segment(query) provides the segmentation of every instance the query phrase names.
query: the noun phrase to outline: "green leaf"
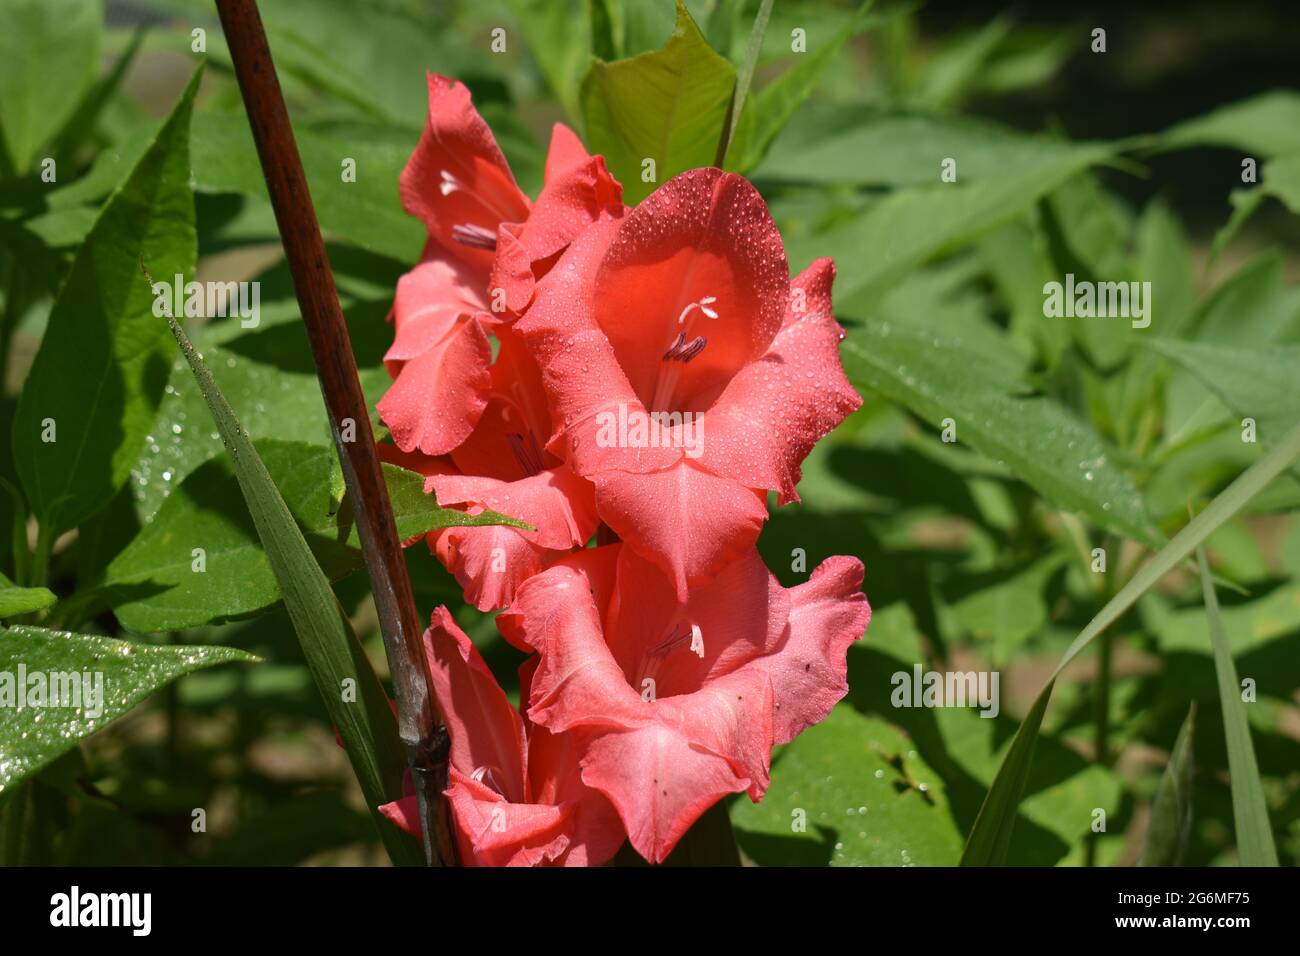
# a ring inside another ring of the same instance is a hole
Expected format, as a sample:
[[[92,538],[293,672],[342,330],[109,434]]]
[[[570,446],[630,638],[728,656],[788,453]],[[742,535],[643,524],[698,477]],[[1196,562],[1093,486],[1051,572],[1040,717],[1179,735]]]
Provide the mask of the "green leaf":
[[[401,797],[406,758],[388,698],[332,589],[265,466],[197,351],[174,318],[168,315],[167,322],[195,376],[231,458],[238,483],[281,592],[298,640],[324,703],[340,735],[366,801],[394,863],[417,864],[423,857],[415,843],[379,814],[378,807]]]
[[[405,262],[416,261],[424,238],[424,227],[402,209],[396,184],[416,142],[418,133],[394,139],[356,138],[342,141],[308,130],[298,130],[295,135],[322,230],[362,248]],[[202,113],[194,117],[193,152],[195,190],[205,193],[242,193],[268,204],[265,183],[246,117],[241,114]],[[343,181],[340,164],[345,157],[356,160],[356,182]]]
[[[101,589],[123,626],[136,631],[178,630],[246,615],[275,605],[282,595],[271,561],[245,508],[240,484],[227,459],[213,459],[190,474],[125,550],[108,566]],[[331,446],[267,440],[253,446],[311,549],[316,562],[327,577],[335,580],[364,567],[358,533],[348,508],[336,509],[331,475],[336,453]],[[506,524],[527,527],[490,511],[472,516],[462,511],[439,508],[433,496],[424,492],[424,477],[391,465],[384,466],[400,540],[454,525]],[[196,573],[194,548],[203,550],[204,571]]]
[[[732,806],[732,820],[742,851],[759,865],[920,866],[953,865],[961,850],[961,836],[955,825],[943,784],[935,770],[915,753],[915,743],[884,720],[859,714],[848,704],[841,704],[821,723],[809,728],[775,755],[771,787],[760,804],[738,799]]]
[[[262,299],[260,328],[244,330],[235,322],[217,322],[195,330],[192,337],[224,393],[239,407],[241,424],[253,440],[281,439],[325,446],[332,444],[321,394],[295,300],[279,321],[277,317],[278,303]],[[141,521],[149,521],[172,491],[198,466],[225,453],[219,435],[210,425],[205,400],[184,360],[178,358],[171,368],[167,387],[155,421],[134,465],[129,486]],[[372,428],[379,423],[373,409],[392,379],[377,361],[391,332],[383,321],[388,302],[344,303],[360,368],[359,374],[372,414]],[[265,274],[261,279],[263,296],[271,291],[274,278]]]
[[[1067,161],[1080,149],[1080,144],[1044,135],[1028,134],[984,120],[959,116],[944,116],[915,113],[883,113],[871,106],[834,104],[824,105],[810,104],[796,114],[754,176],[781,181],[872,186],[924,186],[940,183],[941,162],[949,157],[956,161],[957,182],[950,187],[1003,177],[1047,163]]]
[[[78,253],[50,314],[47,331],[26,382],[15,415],[13,448],[24,490],[40,523],[52,533],[74,528],[106,504],[127,479],[162,396],[168,367],[166,326],[153,313],[154,296],[138,274],[142,256],[161,280],[193,272],[195,251],[194,210],[189,185],[189,118],[202,68],[193,75],[176,107],[124,184],[112,195]]]
[[[1284,471],[1300,454],[1300,426],[1259,461],[1250,467],[1213,500],[1138,571],[1073,640],[1018,730],[980,809],[962,857],[962,865],[998,865],[1005,861],[1009,849],[1012,829],[1041,723],[1057,677],[1095,638],[1118,620],[1137,600]]]
[[[0,123],[9,160],[17,173],[28,171],[42,146],[50,142],[77,108],[79,101],[93,80],[98,66],[103,12],[101,0],[0,0]]]
[[[613,174],[622,182],[627,203],[636,204],[660,183],[685,170],[714,164],[736,81],[735,67],[709,47],[684,5],[678,0],[676,28],[663,49],[610,63],[594,60],[582,86],[581,99],[591,150],[604,155]],[[642,162],[647,159],[655,161],[655,181],[644,183]]]
[[[971,363],[969,349],[958,335],[940,335],[892,323],[876,322],[854,329],[841,348],[845,369],[851,380],[873,389],[910,410],[938,429],[947,418],[956,422],[956,440],[1009,467],[1020,478],[1058,507],[1087,515],[1094,524],[1146,543],[1156,541],[1140,493],[1114,462],[1114,454],[1088,425],[1048,398],[1028,398],[1008,393],[1015,385],[981,371],[979,363]]]
[[[1009,33],[1010,25],[1005,19],[997,18],[978,29],[951,42],[927,64],[916,91],[913,95],[917,102],[930,108],[941,108],[949,106],[971,88],[974,80]]]
[[[1156,148],[1164,150],[1200,146],[1217,146],[1242,150],[1258,159],[1300,152],[1300,93],[1289,90],[1274,90],[1221,107],[1203,116],[1178,123],[1156,138]]]
[[[1178,866],[1182,862],[1190,839],[1193,810],[1192,803],[1193,796],[1192,781],[1195,767],[1194,750],[1194,728],[1197,707],[1193,702],[1179,732],[1152,805],[1151,819],[1142,856],[1137,863],[1141,866]]]
[[[1247,866],[1279,866],[1243,700],[1232,653],[1220,617],[1217,597],[1203,548],[1197,547],[1197,555],[1213,652],[1223,718],[1238,851],[1241,864]]]
[[[962,594],[952,602],[951,611],[961,630],[977,640],[987,642],[989,655],[996,665],[1008,661],[1024,641],[1040,633],[1049,620],[1046,592],[1048,582],[1055,576],[1065,562],[1065,556],[1058,552],[1012,571],[974,575],[962,582]]]
[[[815,50],[800,56],[795,64],[753,96],[744,101],[732,131],[732,141],[728,151],[727,168],[745,172],[759,164],[770,145],[798,108],[813,92],[828,67],[851,36],[862,28],[874,0],[866,0],[849,22]],[[748,84],[749,77],[742,66],[741,78]],[[751,77],[753,66],[748,60],[748,50],[746,63]]]
[[[1081,145],[1065,154],[1031,164],[1006,175],[965,185],[959,183],[896,191],[869,208],[855,220],[822,233],[800,237],[789,245],[791,264],[799,269],[819,256],[832,256],[842,268],[836,290],[837,298],[875,298],[933,255],[946,251],[1022,214],[1044,195],[1082,169],[1106,159],[1111,148],[1103,145]],[[938,180],[940,155],[933,162],[933,174]]]
[[[0,629],[0,765],[0,793],[17,784],[173,680],[185,674],[221,663],[258,660],[254,656],[234,648],[215,646],[149,645],[27,626]],[[49,693],[57,686],[79,692],[73,706],[48,706],[52,697],[39,707],[32,697],[35,676]],[[26,687],[18,684],[19,667],[23,666],[27,679]],[[19,706],[18,693],[30,706]]]
[[[1215,235],[1212,248],[1212,256],[1217,257],[1245,223],[1262,204],[1265,199],[1271,197],[1278,199],[1291,213],[1300,215],[1300,151],[1276,158],[1264,164],[1259,173],[1261,180],[1258,186],[1248,189],[1236,189],[1229,196],[1233,211],[1228,223]]]
[[[1037,738],[1054,684],[1054,677],[1037,699],[1017,731],[985,798],[961,856],[960,865],[998,865],[1005,862],[1019,806],[1022,801]]]
[[[56,602],[57,598],[54,593],[43,587],[19,587],[0,572],[0,619],[10,618],[48,608]]]
[[[579,117],[578,86],[591,58],[593,43],[592,30],[587,8],[591,6],[593,19],[599,11],[600,4],[584,0],[507,0],[509,8],[522,27],[522,31],[548,85],[571,117]]]
[[[1267,446],[1279,441],[1300,418],[1300,383],[1295,374],[1300,358],[1300,345],[1272,345],[1266,348],[1245,348],[1216,343],[1152,340],[1147,346],[1179,364],[1216,395],[1239,416],[1252,418],[1256,421],[1258,440]]]

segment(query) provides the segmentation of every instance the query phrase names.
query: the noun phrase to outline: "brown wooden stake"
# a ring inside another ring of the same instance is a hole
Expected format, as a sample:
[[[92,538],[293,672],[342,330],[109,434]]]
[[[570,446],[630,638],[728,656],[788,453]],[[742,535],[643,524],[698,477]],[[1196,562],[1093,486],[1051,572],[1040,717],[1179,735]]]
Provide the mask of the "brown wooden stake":
[[[398,705],[398,725],[420,801],[426,857],[431,866],[456,863],[449,816],[441,794],[447,785],[449,738],[431,688],[420,625],[345,321],[295,140],[255,0],[216,0],[314,358],[371,582]],[[351,422],[355,440],[343,440],[345,423]]]

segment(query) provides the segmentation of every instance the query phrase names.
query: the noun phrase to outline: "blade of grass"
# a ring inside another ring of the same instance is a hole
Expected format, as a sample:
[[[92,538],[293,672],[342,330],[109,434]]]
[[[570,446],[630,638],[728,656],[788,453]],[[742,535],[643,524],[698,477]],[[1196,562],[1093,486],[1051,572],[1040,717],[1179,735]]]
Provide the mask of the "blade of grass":
[[[1228,758],[1233,811],[1239,857],[1244,866],[1275,866],[1279,865],[1235,665],[1220,614],[1218,602],[1203,548],[1197,547],[1197,554],[1216,672]]]
[[[1153,802],[1151,818],[1143,853],[1138,862],[1138,866],[1179,866],[1189,841],[1192,818],[1192,779],[1194,771],[1194,732],[1196,706],[1194,701],[1178,734]]]
[[[274,574],[307,663],[330,716],[337,729],[393,863],[418,866],[424,861],[418,845],[378,813],[379,805],[401,798],[406,756],[388,698],[331,587],[253,444],[183,329],[166,308],[165,317],[205,399],[232,462],[241,491]],[[151,289],[155,282],[141,263]]]
[[[1000,865],[1005,861],[1020,799],[1025,786],[1038,731],[1056,680],[1085,647],[1133,606],[1141,596],[1184,559],[1300,456],[1300,425],[1216,497],[1137,572],[1099,612],[1069,646],[1017,732],[981,806],[961,859],[961,865]]]
[[[726,157],[740,122],[745,99],[752,81],[757,61],[761,51],[763,39],[775,0],[761,0],[754,24],[738,73],[734,92],[727,116],[725,133],[719,144],[715,166],[725,168]]]

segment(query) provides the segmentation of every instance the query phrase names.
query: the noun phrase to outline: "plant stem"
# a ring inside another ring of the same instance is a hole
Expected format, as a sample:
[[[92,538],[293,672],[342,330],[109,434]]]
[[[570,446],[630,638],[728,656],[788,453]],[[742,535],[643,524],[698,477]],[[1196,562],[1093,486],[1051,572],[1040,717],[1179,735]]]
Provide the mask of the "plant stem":
[[[217,0],[217,6],[258,153],[316,366],[371,582],[398,706],[398,725],[421,806],[426,859],[432,866],[456,862],[451,822],[441,794],[447,785],[450,742],[437,702],[433,699],[419,620],[371,427],[368,407],[358,378],[355,359],[305,175],[255,0]]]
[[[1098,673],[1094,690],[1094,735],[1095,751],[1094,762],[1105,767],[1110,763],[1110,722],[1113,646],[1114,632],[1108,631],[1099,636],[1098,661]],[[1099,839],[1099,833],[1091,831],[1085,845],[1085,866],[1095,866]],[[1107,535],[1102,543],[1108,555],[1119,548],[1119,541],[1112,535]],[[1119,588],[1107,584],[1103,590],[1101,604],[1106,604]],[[1120,568],[1115,566],[1109,574],[1119,574]]]
[[[19,287],[19,276],[16,257],[11,253],[6,257],[3,308],[0,312],[0,397],[7,395],[9,355],[13,334],[20,317],[18,307]]]
[[[50,559],[53,542],[53,536],[52,532],[47,524],[42,523],[38,527],[37,539],[29,568],[29,578],[28,587],[43,587],[47,584]]]

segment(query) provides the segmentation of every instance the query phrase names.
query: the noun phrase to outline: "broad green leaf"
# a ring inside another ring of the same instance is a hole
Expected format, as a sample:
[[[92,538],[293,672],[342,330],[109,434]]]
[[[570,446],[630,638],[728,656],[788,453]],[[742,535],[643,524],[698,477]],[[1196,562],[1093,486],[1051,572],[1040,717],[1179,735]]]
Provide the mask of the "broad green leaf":
[[[581,80],[588,67],[593,50],[592,26],[587,12],[590,6],[592,19],[604,5],[586,0],[507,0],[507,5],[522,28],[522,38],[535,58],[548,85],[570,116],[575,118],[580,115],[578,97]]]
[[[1300,152],[1295,152],[1269,161],[1260,168],[1258,174],[1261,180],[1258,186],[1246,189],[1236,189],[1229,195],[1233,211],[1228,223],[1215,235],[1212,248],[1212,255],[1217,257],[1250,217],[1262,204],[1265,199],[1271,197],[1278,199],[1290,212],[1300,215]]]
[[[125,481],[151,424],[164,388],[169,361],[166,327],[153,312],[154,296],[139,274],[142,256],[160,280],[193,273],[195,250],[194,212],[189,183],[189,119],[201,71],[196,71],[176,107],[124,184],[110,198],[78,253],[50,314],[47,330],[23,390],[15,416],[13,448],[21,479],[36,516],[51,533],[76,527],[109,501]]]
[[[191,473],[134,540],[108,567],[101,589],[123,625],[135,631],[177,630],[246,615],[267,608],[282,598],[270,555],[263,550],[256,527],[248,516],[235,473],[226,459],[214,459]],[[332,446],[266,440],[254,446],[325,576],[334,580],[363,567],[358,533],[346,503],[337,513],[331,485],[331,463],[337,456]],[[519,524],[492,512],[471,516],[462,511],[438,508],[433,496],[424,493],[424,477],[391,465],[384,465],[399,536],[403,540],[448,525]],[[202,549],[203,571],[195,571],[195,549]]]
[[[296,132],[296,139],[322,230],[358,246],[406,262],[416,262],[424,237],[424,226],[403,211],[397,191],[397,181],[415,145],[419,133],[411,133],[406,141],[365,139],[337,142],[329,137],[304,130]],[[266,189],[247,119],[241,114],[203,113],[194,117],[193,152],[195,190],[206,193],[243,193],[266,203]],[[343,181],[340,165],[345,157],[356,161],[356,182]]]
[[[1047,397],[1031,398],[1010,394],[1015,385],[981,371],[958,335],[941,336],[892,323],[876,322],[854,330],[841,347],[845,370],[852,381],[871,388],[914,412],[937,429],[949,418],[956,424],[956,440],[1011,468],[1015,474],[1059,508],[1085,514],[1094,524],[1148,544],[1156,539],[1139,492],[1114,461],[1114,454],[1089,426]]]
[[[1179,123],[1159,135],[1155,141],[1157,149],[1176,149],[1197,146],[1218,146],[1243,150],[1256,158],[1268,158],[1300,151],[1300,93],[1289,90],[1274,90],[1221,107],[1203,116]]]
[[[922,105],[933,108],[941,108],[949,106],[971,88],[976,77],[1009,33],[1010,25],[1006,19],[996,18],[980,28],[951,42],[927,64],[913,97]]]
[[[1300,418],[1300,382],[1295,375],[1300,359],[1300,345],[1272,345],[1265,348],[1243,348],[1224,344],[1162,340],[1152,340],[1148,347],[1178,363],[1215,394],[1237,415],[1254,419],[1257,424],[1257,439],[1266,446],[1281,440]]]
[[[836,289],[837,298],[877,297],[913,269],[933,257],[1019,216],[1041,197],[1079,171],[1108,157],[1110,147],[1084,144],[1062,156],[1032,164],[1007,175],[965,185],[958,183],[895,191],[849,223],[790,243],[791,265],[799,269],[819,256],[833,256],[841,270]],[[936,159],[933,172],[937,180],[940,165]]]
[[[1008,35],[995,51],[993,58],[981,68],[974,78],[973,91],[982,94],[1005,94],[1043,86],[1052,80],[1077,49],[1077,35],[1073,29],[1068,27],[1060,29],[1045,29],[1021,28]]]
[[[379,118],[419,130],[427,112],[427,72],[436,72],[470,81],[472,76],[490,76],[496,73],[495,57],[481,55],[476,48],[455,39],[446,28],[445,17],[432,12],[419,15],[418,5],[367,4],[362,14],[365,28],[359,29],[356,0],[279,0],[265,6],[264,20],[278,66],[343,100],[354,102]],[[485,33],[480,41],[485,49],[491,38]],[[312,178],[313,195],[319,188]],[[336,160],[334,180],[338,182]]]
[[[1043,135],[1028,134],[984,120],[917,113],[883,113],[871,106],[811,103],[795,115],[754,175],[762,179],[807,183],[885,186],[922,186],[940,183],[941,163],[948,158],[955,160],[957,181],[953,186],[1008,176],[1047,162],[1066,161],[1081,148],[1079,144]]]
[[[104,11],[101,0],[0,0],[0,129],[9,161],[19,174],[33,167],[40,148],[50,142],[72,115],[93,80],[97,69]]]
[[[423,858],[416,844],[379,814],[378,807],[401,797],[406,758],[389,700],[330,585],[260,457],[187,335],[170,315],[168,323],[203,392],[213,419],[228,449],[240,489],[276,579],[305,658],[327,709],[337,729],[386,847],[394,863],[417,864]]]
[[[851,36],[860,29],[874,0],[866,0],[851,20],[828,40],[810,53],[800,55],[793,66],[745,101],[735,122],[727,158],[727,168],[745,172],[758,165],[772,142],[797,109],[812,93],[827,68]],[[741,78],[746,78],[742,67]],[[752,64],[749,69],[752,77]]]
[[[54,593],[43,587],[18,587],[0,572],[0,619],[10,618],[48,608],[56,602],[57,598]]]
[[[732,820],[742,852],[760,865],[919,866],[952,866],[960,853],[961,841],[940,776],[915,751],[914,743],[883,719],[861,715],[847,704],[840,704],[824,721],[808,729],[774,756],[771,787],[760,804],[739,798],[732,807]]]
[[[148,26],[140,25],[133,32],[127,45],[117,57],[111,69],[92,85],[60,132],[55,144],[55,152],[61,156],[72,156],[81,145],[94,138],[102,116],[119,94],[126,76],[142,46],[148,30]]]
[[[280,439],[327,446],[332,443],[319,386],[295,300],[281,322],[277,320],[278,303],[263,298],[260,328],[242,330],[237,320],[218,322],[196,330],[192,337],[221,388],[240,409],[240,422],[253,440]],[[196,467],[224,453],[220,437],[210,424],[204,398],[182,358],[172,364],[165,395],[132,470],[130,487],[141,522],[149,520],[168,496]],[[381,302],[345,303],[360,368],[359,374],[372,414],[372,427],[379,423],[372,410],[392,379],[376,360],[384,346],[376,354],[372,347],[392,335],[382,318],[389,305]],[[263,296],[271,292],[270,276],[262,276]]]
[[[1068,647],[1019,729],[980,809],[962,857],[962,865],[999,865],[1006,860],[1017,810],[1024,788],[1039,730],[1057,678],[1081,651],[1132,607],[1137,600],[1284,471],[1300,454],[1300,426],[1259,461],[1250,467],[1212,501],[1140,569],[1126,585],[1099,611]]]
[[[685,170],[714,164],[736,81],[734,66],[710,48],[684,6],[679,1],[675,31],[662,49],[611,63],[594,60],[582,86],[581,101],[591,151],[603,154],[616,178],[623,184],[626,202],[636,204],[661,183]],[[653,182],[643,181],[643,160],[653,160],[655,173]]]
[[[150,645],[26,626],[0,629],[0,761],[0,792],[5,791],[77,745],[78,741],[94,733],[173,680],[185,674],[221,663],[257,661],[253,656],[236,648],[213,646]],[[63,706],[51,706],[55,691],[77,694]],[[48,694],[39,705],[32,695],[39,686]],[[20,665],[26,676],[26,686],[19,684]]]
[[[1150,822],[1143,853],[1138,862],[1139,866],[1178,866],[1182,862],[1190,839],[1193,810],[1192,802],[1193,796],[1192,780],[1195,768],[1194,747],[1194,728],[1197,706],[1193,703],[1176,739],[1152,805]]]
[[[1057,552],[1024,567],[1013,569],[1011,573],[995,572],[973,575],[961,581],[961,594],[952,601],[951,611],[961,631],[987,644],[989,654],[995,664],[1005,663],[1024,641],[1041,632],[1048,622],[1047,585],[1064,563],[1064,555]]]
[[[1219,610],[1219,620],[1237,659],[1247,654],[1258,659],[1262,652],[1271,652],[1280,658],[1286,654],[1287,641],[1300,629],[1300,582],[1293,581],[1273,587],[1259,597],[1234,603]],[[1154,638],[1157,652],[1163,656],[1177,655],[1210,657],[1213,648],[1206,644],[1204,630],[1204,608],[1195,606],[1170,609],[1149,596],[1141,606],[1144,625]],[[1286,672],[1273,673],[1260,674],[1257,689],[1262,697],[1271,694],[1281,697],[1290,692]],[[1223,536],[1222,532],[1233,527],[1231,523],[1207,542],[1208,550],[1218,558],[1221,552],[1217,545]],[[1296,661],[1296,669],[1300,671],[1300,661]]]
[[[1238,852],[1241,864],[1247,866],[1279,866],[1242,695],[1233,657],[1220,617],[1217,597],[1203,548],[1197,547],[1197,555],[1218,683],[1228,755],[1230,781]]]

